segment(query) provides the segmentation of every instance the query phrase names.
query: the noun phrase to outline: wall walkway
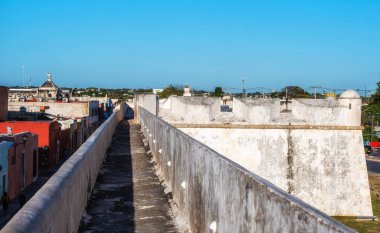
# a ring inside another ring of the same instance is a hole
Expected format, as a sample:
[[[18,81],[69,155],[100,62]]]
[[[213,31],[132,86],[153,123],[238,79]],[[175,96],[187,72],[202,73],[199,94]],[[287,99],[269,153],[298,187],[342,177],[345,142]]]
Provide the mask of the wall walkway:
[[[160,232],[177,232],[176,226],[173,220],[167,198],[164,193],[164,189],[161,185],[158,178],[155,173],[153,166],[145,150],[140,134],[140,126],[132,121],[121,121],[117,128],[111,146],[107,151],[107,155],[105,161],[100,169],[98,178],[88,204],[79,232],[147,232],[151,233]]]

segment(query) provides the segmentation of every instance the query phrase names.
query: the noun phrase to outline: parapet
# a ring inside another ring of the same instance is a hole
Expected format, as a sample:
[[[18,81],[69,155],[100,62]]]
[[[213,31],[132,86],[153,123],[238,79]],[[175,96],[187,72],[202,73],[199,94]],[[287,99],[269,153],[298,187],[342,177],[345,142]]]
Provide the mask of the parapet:
[[[160,116],[169,122],[175,123],[198,124],[234,124],[257,125],[298,125],[321,126],[361,126],[361,100],[359,94],[351,90],[342,93],[341,97],[337,99],[294,99],[285,102],[288,107],[284,108],[284,100],[268,98],[233,98],[232,112],[224,112],[221,108],[221,99],[217,97],[182,97],[172,96],[160,104]]]
[[[221,105],[219,97],[183,97],[179,96],[175,97],[171,97],[170,119],[177,122],[190,123],[194,123],[203,124],[213,122],[218,114],[220,113]]]
[[[236,116],[236,120],[239,121],[254,124],[270,124],[275,118],[279,117],[280,113],[280,103],[279,99],[263,99],[241,98],[233,98],[233,112]]]

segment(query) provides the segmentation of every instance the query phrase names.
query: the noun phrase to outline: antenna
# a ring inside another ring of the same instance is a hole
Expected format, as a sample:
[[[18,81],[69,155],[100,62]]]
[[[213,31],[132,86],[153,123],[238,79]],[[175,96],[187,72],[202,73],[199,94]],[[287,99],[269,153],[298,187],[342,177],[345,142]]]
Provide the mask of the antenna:
[[[29,85],[30,88],[32,85],[32,80],[31,82],[32,78],[30,74]]]
[[[25,86],[24,79],[24,65],[21,66],[22,70],[22,86],[24,87]]]

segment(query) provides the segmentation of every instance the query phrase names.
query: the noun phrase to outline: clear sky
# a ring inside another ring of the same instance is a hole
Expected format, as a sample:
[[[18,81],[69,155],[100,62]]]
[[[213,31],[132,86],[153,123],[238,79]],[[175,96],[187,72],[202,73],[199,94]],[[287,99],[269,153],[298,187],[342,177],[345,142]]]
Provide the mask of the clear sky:
[[[246,77],[246,87],[263,87],[278,89],[288,85],[297,85],[306,88],[312,85],[318,85],[326,87],[364,89],[365,84],[372,90],[380,79],[380,0],[280,0],[276,1],[262,0],[237,1],[209,0],[200,1],[174,0],[136,0],[132,1],[124,0],[34,0],[0,0],[0,85],[22,85],[22,66],[24,65],[24,76],[27,81],[31,75],[33,85],[41,85],[49,71],[53,74],[53,79],[59,86],[74,87],[94,87],[159,88],[171,84],[190,84],[192,88],[212,89],[218,85],[225,87],[241,87],[241,78]]]

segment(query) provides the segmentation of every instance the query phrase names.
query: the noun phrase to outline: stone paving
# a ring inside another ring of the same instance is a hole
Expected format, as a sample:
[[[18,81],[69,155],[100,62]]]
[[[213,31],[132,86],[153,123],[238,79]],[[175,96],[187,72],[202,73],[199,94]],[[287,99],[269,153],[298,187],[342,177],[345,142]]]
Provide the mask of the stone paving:
[[[140,126],[132,121],[125,121],[118,124],[111,146],[108,150],[106,159],[101,168],[93,191],[80,226],[79,232],[141,232],[145,233],[156,232],[179,232],[173,218],[169,205],[168,200],[164,193],[164,189],[155,173],[153,166],[147,154],[140,136]]]

